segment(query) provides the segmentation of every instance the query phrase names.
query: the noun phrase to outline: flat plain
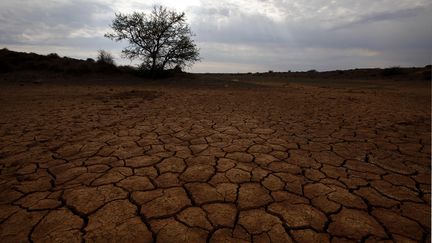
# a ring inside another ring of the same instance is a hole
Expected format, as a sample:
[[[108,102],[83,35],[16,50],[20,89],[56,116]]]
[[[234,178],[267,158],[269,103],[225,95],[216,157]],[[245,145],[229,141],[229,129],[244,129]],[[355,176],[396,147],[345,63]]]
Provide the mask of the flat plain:
[[[0,242],[270,242],[430,242],[431,190],[431,103],[430,82],[376,80],[340,82],[336,84],[330,81],[304,83],[251,79],[247,77],[202,75],[189,85],[173,82],[132,83],[122,82],[114,83],[92,82],[1,84],[0,92]],[[227,79],[220,83],[215,79]]]

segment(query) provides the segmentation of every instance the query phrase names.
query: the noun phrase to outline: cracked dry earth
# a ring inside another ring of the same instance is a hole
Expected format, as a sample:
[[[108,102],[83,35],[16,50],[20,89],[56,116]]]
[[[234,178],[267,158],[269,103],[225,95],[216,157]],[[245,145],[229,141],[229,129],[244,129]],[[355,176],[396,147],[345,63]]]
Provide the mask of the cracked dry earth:
[[[5,86],[0,89],[0,242],[264,242],[430,242],[430,175],[430,92],[398,89],[324,88],[297,85],[271,88],[228,88],[92,85],[65,86],[44,84],[40,86]]]

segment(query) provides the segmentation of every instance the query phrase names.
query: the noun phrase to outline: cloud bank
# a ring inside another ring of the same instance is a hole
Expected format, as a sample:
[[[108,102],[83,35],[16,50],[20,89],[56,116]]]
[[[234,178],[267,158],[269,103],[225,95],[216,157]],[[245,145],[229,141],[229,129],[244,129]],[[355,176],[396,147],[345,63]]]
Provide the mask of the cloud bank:
[[[161,4],[186,13],[197,43],[201,50],[202,61],[194,65],[190,71],[195,72],[249,72],[273,70],[278,71],[315,69],[322,70],[368,67],[409,66],[422,66],[431,63],[432,45],[432,14],[432,3],[428,0],[331,0],[311,0],[307,1],[293,0],[247,0],[228,1],[192,0],[184,1],[166,0],[157,2],[100,0],[21,0],[3,0],[0,4],[0,47],[6,47],[14,50],[44,53],[56,52],[60,54],[80,58],[95,57],[98,49],[108,50],[115,55],[118,63],[129,64],[131,61],[120,59],[120,51],[125,43],[116,43],[104,38],[103,34],[107,32],[115,12],[147,11],[155,4]]]

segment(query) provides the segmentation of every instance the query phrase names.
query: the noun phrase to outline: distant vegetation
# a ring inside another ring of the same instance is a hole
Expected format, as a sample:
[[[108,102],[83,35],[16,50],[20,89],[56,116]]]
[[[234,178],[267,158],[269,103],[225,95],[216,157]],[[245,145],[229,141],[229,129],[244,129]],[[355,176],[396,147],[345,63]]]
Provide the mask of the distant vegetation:
[[[57,54],[53,53],[46,55],[41,55],[33,53],[15,52],[5,48],[0,50],[0,79],[6,79],[15,80],[24,75],[28,74],[33,78],[42,77],[40,78],[51,77],[58,78],[58,76],[65,77],[83,77],[91,75],[101,77],[117,75],[125,75],[143,76],[141,71],[134,67],[128,66],[116,66],[112,55],[105,51],[99,51],[95,61],[92,57],[83,60],[66,57],[61,57]],[[264,73],[227,74],[225,75],[236,76],[265,77],[271,79],[275,78],[280,79],[296,79],[300,80],[307,79],[362,79],[377,80],[384,79],[407,80],[426,80],[431,81],[431,64],[424,67],[411,68],[393,67],[382,69],[379,68],[367,69],[338,70],[321,72],[314,70],[303,72],[290,71],[286,72],[277,72],[270,70]],[[185,77],[189,75],[184,73],[177,69],[173,69],[163,73],[162,77]]]
[[[108,52],[104,50],[100,50],[98,51],[97,62],[100,64],[106,65],[110,65],[115,66],[115,64],[113,56]]]
[[[14,52],[7,49],[0,49],[0,73],[4,73],[28,71],[42,72],[62,74],[73,75],[80,75],[92,73],[117,73],[122,72],[122,68],[115,66],[113,62],[111,62],[110,58],[104,52],[103,61],[97,62],[90,58],[86,60],[82,60],[66,57],[61,57],[57,54],[53,53],[46,55],[41,55],[33,53]]]

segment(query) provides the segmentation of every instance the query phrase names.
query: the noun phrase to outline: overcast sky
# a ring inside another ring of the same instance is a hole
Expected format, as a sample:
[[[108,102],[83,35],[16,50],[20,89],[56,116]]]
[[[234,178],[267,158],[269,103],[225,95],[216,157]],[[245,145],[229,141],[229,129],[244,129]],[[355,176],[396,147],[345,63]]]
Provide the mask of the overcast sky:
[[[116,58],[117,63],[130,64],[128,60],[121,59],[120,52],[126,43],[116,43],[103,37],[104,33],[110,31],[109,26],[116,12],[129,13],[136,11],[146,11],[156,4],[161,4],[175,10],[185,12],[192,29],[203,60],[192,67],[189,71],[196,72],[241,72],[303,70],[315,69],[320,70],[345,69],[367,67],[412,66],[423,66],[431,63],[432,47],[432,0],[260,0],[215,1],[205,0],[188,0],[184,1],[172,0],[156,1],[134,0],[0,0],[0,48],[5,47],[11,50],[33,52],[45,54],[55,52],[62,56],[68,56],[79,58],[95,57],[98,49],[104,49],[111,52]]]

